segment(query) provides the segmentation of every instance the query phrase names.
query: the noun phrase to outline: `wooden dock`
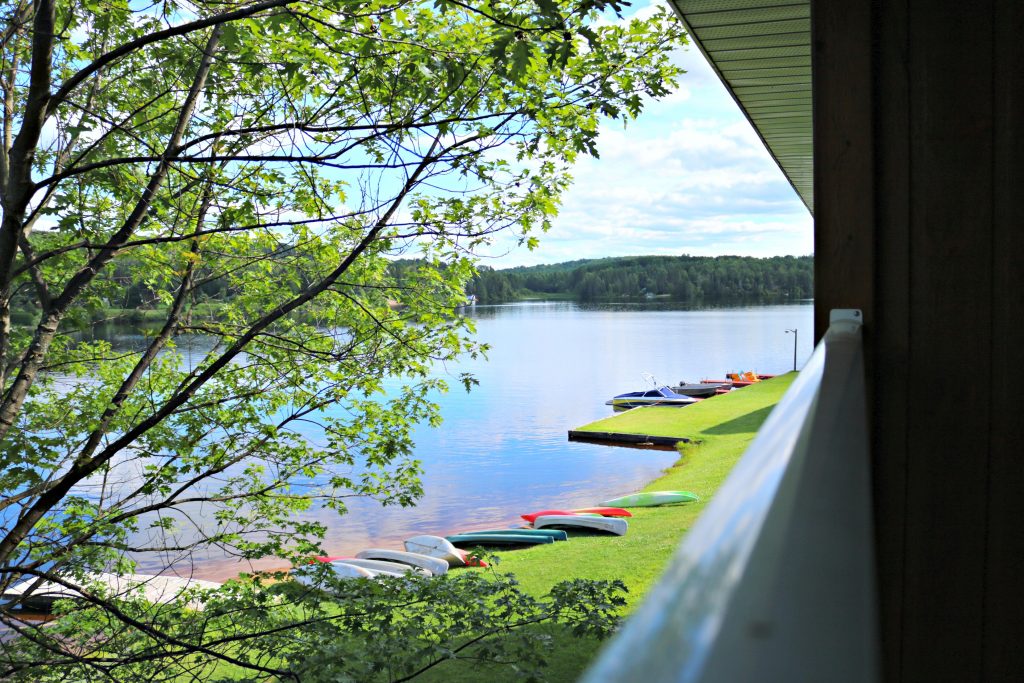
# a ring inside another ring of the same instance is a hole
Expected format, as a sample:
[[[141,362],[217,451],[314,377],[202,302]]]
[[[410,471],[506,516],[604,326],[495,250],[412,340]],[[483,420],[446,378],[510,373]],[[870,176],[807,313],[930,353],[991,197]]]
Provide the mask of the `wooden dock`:
[[[693,440],[685,437],[658,436],[615,432],[568,430],[568,437],[569,441],[588,442],[596,442],[611,445],[668,449],[674,449],[678,443],[689,443]]]

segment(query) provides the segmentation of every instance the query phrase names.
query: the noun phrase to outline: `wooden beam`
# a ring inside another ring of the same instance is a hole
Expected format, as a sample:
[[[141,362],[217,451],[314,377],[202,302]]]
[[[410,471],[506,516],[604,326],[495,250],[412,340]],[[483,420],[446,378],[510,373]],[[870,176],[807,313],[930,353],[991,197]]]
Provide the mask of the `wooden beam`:
[[[870,3],[861,2],[819,2],[812,5],[814,90],[813,97],[815,224],[815,341],[819,340],[827,328],[829,311],[838,308],[857,308],[864,312],[865,326],[871,326],[873,318],[873,229],[875,222],[873,201],[874,189],[873,174],[871,53],[864,50],[864,40],[872,31]]]

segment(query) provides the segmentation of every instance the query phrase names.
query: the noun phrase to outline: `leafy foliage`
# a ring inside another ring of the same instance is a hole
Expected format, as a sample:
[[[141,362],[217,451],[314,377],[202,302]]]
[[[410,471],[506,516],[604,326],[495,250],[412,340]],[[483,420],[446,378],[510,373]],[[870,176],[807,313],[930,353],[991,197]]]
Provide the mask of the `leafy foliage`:
[[[189,1],[14,0],[0,7],[0,88],[4,101],[0,184],[0,589],[20,579],[84,582],[96,570],[131,571],[138,560],[158,558],[170,571],[189,571],[195,551],[297,559],[317,550],[323,529],[300,514],[314,505],[344,512],[346,496],[372,496],[387,504],[413,504],[420,489],[410,430],[417,422],[441,422],[429,392],[447,388],[429,373],[433,364],[483,352],[467,321],[450,315],[476,271],[475,254],[500,232],[514,233],[528,247],[551,223],[572,162],[579,154],[595,154],[599,117],[628,118],[639,113],[645,97],[665,95],[678,73],[666,56],[684,37],[665,11],[645,20],[603,22],[622,7],[612,0],[337,0]],[[12,642],[1,639],[0,676],[66,664],[88,651],[82,671],[131,671],[118,667],[153,666],[187,646],[197,658],[232,659],[200,642],[215,631],[189,631],[183,615],[100,597],[92,608]],[[87,339],[86,331],[106,311],[136,305],[161,316],[131,347]],[[277,627],[267,605],[238,616],[245,628]],[[412,255],[419,261],[398,280],[390,262]],[[14,626],[11,604],[0,607],[0,620]]]
[[[267,675],[306,683],[344,681],[406,681],[442,663],[460,660],[498,664],[520,679],[540,680],[551,627],[567,629],[579,637],[607,638],[618,623],[625,588],[620,582],[572,580],[557,584],[547,597],[535,598],[522,592],[513,576],[469,571],[441,577],[394,577],[371,579],[337,579],[323,567],[313,588],[291,580],[267,585],[258,578],[234,582],[216,593],[183,596],[202,601],[202,612],[179,603],[154,610],[142,600],[118,599],[101,606],[72,609],[47,627],[46,642],[56,639],[76,656],[8,673],[10,680],[50,681],[103,679],[116,681],[231,680],[265,680]],[[35,640],[42,630],[23,626],[25,636],[9,645],[11,653],[23,661],[47,661],[47,651]]]

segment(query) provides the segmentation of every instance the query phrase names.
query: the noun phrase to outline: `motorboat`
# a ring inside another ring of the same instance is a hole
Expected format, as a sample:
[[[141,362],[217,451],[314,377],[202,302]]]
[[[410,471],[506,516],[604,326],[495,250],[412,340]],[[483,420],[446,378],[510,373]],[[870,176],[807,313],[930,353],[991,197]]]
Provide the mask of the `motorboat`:
[[[708,383],[704,382],[698,383],[688,383],[682,380],[679,385],[674,386],[669,388],[674,392],[681,395],[697,398],[709,398],[723,392],[719,390],[729,391],[732,387],[732,383]]]
[[[677,393],[667,386],[663,386],[649,390],[632,392],[617,395],[605,403],[618,408],[629,408],[654,405],[669,406],[685,406],[699,401],[699,399]]]

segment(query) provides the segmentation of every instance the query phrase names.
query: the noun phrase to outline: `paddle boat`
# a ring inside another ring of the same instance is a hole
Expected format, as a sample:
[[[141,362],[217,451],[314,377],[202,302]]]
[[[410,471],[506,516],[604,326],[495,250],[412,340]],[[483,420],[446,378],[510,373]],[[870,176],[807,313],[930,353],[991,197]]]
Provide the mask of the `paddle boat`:
[[[757,374],[751,371],[746,372],[734,373],[727,373],[725,379],[705,379],[701,380],[701,384],[715,384],[720,385],[719,392],[723,393],[730,388],[739,388],[746,387],[758,382],[775,377],[775,375],[767,374]]]

